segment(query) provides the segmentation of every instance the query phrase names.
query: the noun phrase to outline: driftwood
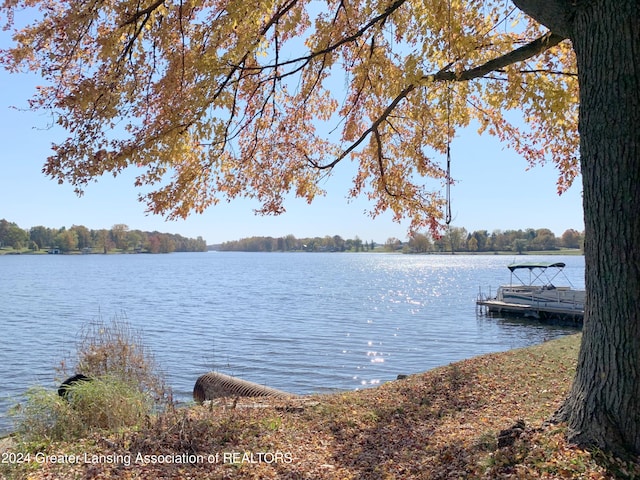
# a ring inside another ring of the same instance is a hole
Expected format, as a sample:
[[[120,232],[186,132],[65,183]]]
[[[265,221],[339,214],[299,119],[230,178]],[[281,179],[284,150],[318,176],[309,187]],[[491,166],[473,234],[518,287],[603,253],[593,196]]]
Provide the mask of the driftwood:
[[[196,382],[193,391],[193,397],[196,402],[201,403],[205,401],[223,397],[265,397],[288,398],[295,398],[296,395],[252,382],[216,372],[210,372],[199,377]]]

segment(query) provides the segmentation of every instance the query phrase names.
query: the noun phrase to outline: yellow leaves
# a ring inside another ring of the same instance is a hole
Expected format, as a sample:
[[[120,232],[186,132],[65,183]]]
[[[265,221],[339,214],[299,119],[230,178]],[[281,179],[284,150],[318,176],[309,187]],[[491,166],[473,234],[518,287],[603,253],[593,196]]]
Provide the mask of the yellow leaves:
[[[373,216],[390,209],[396,219],[409,218],[412,230],[425,226],[435,229],[441,217],[443,172],[439,158],[455,131],[476,119],[483,130],[492,133],[532,162],[554,160],[561,169],[559,188],[566,188],[577,171],[577,81],[569,73],[576,71],[570,45],[565,43],[525,61],[490,71],[479,78],[463,81],[464,74],[506,54],[539,36],[544,29],[507,9],[501,0],[478,2],[459,0],[354,0],[349,2],[194,0],[188,2],[117,0],[95,3],[56,4],[43,0],[5,2],[0,9],[10,19],[22,4],[31,4],[48,13],[16,35],[16,47],[2,54],[3,63],[44,72],[48,84],[33,101],[34,108],[51,108],[72,137],[58,146],[45,171],[80,188],[104,172],[118,173],[129,165],[141,164],[148,170],[137,179],[141,188],[163,186],[143,195],[152,211],[181,217],[226,197],[249,196],[263,202],[265,213],[283,212],[283,199],[290,193],[310,201],[323,191],[316,185],[343,159],[357,160],[360,170],[349,193],[371,197]],[[527,129],[507,110],[519,111],[530,125]],[[109,156],[95,155],[105,149]]]

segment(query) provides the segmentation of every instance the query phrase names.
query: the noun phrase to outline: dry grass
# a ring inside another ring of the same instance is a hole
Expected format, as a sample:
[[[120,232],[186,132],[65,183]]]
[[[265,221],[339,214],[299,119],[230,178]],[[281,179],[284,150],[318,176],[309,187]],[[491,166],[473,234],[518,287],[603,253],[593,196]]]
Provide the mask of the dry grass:
[[[173,410],[153,419],[142,429],[110,436],[95,435],[80,442],[56,445],[48,454],[82,453],[90,461],[77,465],[49,463],[18,468],[11,474],[19,479],[28,472],[31,479],[60,478],[127,478],[150,479],[168,478],[307,479],[407,479],[497,478],[548,479],[560,478],[591,479],[614,478],[614,473],[631,478],[638,478],[640,468],[581,450],[564,442],[563,426],[543,426],[543,421],[553,413],[567,393],[574,372],[579,340],[578,336],[571,336],[531,348],[482,356],[385,384],[375,389],[292,400],[266,400],[261,403],[251,399]],[[525,429],[511,429],[512,437],[505,446],[498,446],[497,435],[520,420],[524,421]]]
[[[147,349],[140,333],[133,329],[124,315],[117,315],[107,322],[100,317],[84,326],[80,332],[76,345],[75,356],[61,362],[57,370],[62,376],[61,380],[77,373],[81,373],[92,378],[98,378],[106,376],[118,378],[149,394],[157,401],[161,403],[170,400],[171,393],[164,383],[164,378],[151,352]]]

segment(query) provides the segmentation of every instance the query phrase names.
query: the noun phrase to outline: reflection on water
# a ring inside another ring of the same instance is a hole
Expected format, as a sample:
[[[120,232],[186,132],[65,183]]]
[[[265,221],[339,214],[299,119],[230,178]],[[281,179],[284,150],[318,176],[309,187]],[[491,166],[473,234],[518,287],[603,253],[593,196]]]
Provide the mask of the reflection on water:
[[[101,314],[105,319],[123,312],[133,327],[139,330],[162,366],[178,399],[188,401],[196,378],[207,371],[216,370],[298,394],[369,387],[395,378],[399,374],[422,371],[470,356],[533,344],[574,331],[567,328],[491,318],[475,318],[475,299],[479,289],[508,282],[507,264],[514,259],[504,256],[339,254],[272,253],[264,254],[210,252],[201,254],[50,256],[0,256],[0,301],[3,306],[4,339],[11,339],[0,352],[0,375],[6,396],[0,400],[0,416],[29,384],[54,385],[54,365],[72,349],[79,328]],[[582,257],[552,257],[567,264],[565,271],[576,288],[583,288],[584,262]],[[528,262],[550,258],[527,256]],[[0,418],[0,430],[8,424]]]

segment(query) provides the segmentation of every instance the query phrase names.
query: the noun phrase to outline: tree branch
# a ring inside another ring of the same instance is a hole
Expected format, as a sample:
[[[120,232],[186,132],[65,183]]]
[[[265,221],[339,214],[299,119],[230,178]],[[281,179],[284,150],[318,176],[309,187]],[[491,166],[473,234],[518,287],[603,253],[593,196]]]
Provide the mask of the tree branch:
[[[284,76],[293,74],[301,70],[314,59],[319,56],[326,55],[336,50],[340,47],[348,43],[354,42],[364,35],[370,28],[378,23],[384,23],[386,19],[406,2],[406,0],[397,0],[379,15],[371,19],[359,29],[349,36],[344,37],[322,49],[311,52],[307,55],[295,58],[273,65],[265,65],[254,68],[258,70],[268,69],[270,68],[275,70],[279,67],[290,66],[288,65],[302,64],[279,78],[284,78]]]
[[[533,41],[502,56],[491,60],[477,67],[458,73],[444,69],[432,75],[427,75],[422,78],[428,82],[437,81],[467,81],[481,77],[487,74],[501,69],[509,65],[526,60],[534,56],[555,46],[567,38],[548,31],[547,33]]]
[[[437,81],[467,81],[478,78],[507,66],[530,58],[560,43],[565,37],[549,32],[539,38],[500,57],[490,60],[484,64],[469,70],[458,73],[449,71],[450,65],[435,74],[422,77],[429,83]],[[390,116],[400,102],[406,98],[418,85],[410,84],[397,95],[381,114],[361,136],[338,156],[335,160],[325,165],[321,165],[316,162],[309,160],[314,167],[321,170],[333,168],[360,145],[369,135],[378,131],[378,127]]]
[[[124,22],[120,27],[124,27],[124,26],[137,23],[138,19],[144,16],[149,16],[152,12],[163,4],[165,0],[158,0],[145,9],[139,10]]]
[[[410,85],[402,90],[386,108],[382,113],[362,135],[331,163],[325,165],[321,165],[312,160],[310,162],[314,167],[321,170],[330,169],[334,167],[361,144],[368,136],[368,135],[377,131],[379,126],[386,120],[400,102],[412,91],[417,87],[414,85]]]
[[[377,152],[378,165],[380,174],[380,179],[384,185],[384,189],[387,194],[392,197],[398,197],[401,196],[390,191],[389,186],[386,179],[386,174],[384,165],[383,146],[382,148],[383,143],[379,132],[377,128],[373,132],[376,142]]]

